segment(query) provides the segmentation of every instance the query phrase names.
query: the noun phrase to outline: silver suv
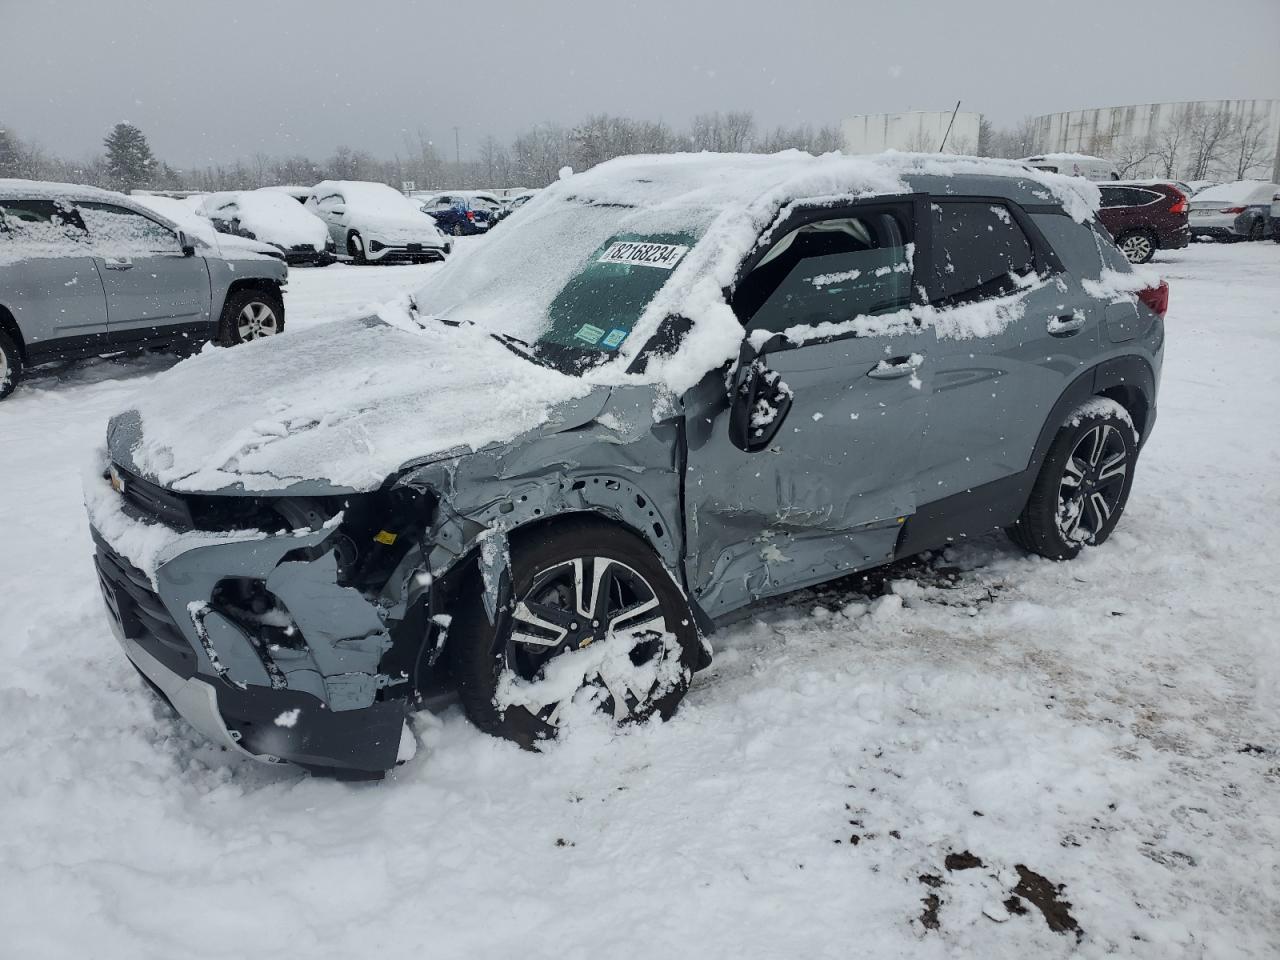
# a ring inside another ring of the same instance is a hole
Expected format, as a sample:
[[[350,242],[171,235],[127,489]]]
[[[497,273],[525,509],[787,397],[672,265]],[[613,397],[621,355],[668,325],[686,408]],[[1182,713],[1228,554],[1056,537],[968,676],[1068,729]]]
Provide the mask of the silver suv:
[[[285,314],[281,292],[288,268],[276,258],[246,254],[231,261],[196,237],[185,235],[174,223],[118,194],[87,187],[18,180],[0,180],[0,400],[13,392],[25,367],[51,360],[155,348],[188,349],[213,339],[228,345],[281,332]]]
[[[595,707],[619,721],[670,715],[709,656],[716,623],[760,600],[1001,529],[1029,551],[1063,561],[1107,540],[1123,512],[1140,450],[1154,423],[1168,287],[1135,272],[1097,222],[1095,186],[1001,162],[903,156],[819,158],[790,154],[623,158],[555,183],[467,257],[448,263],[416,296],[358,324],[329,324],[251,351],[203,354],[111,422],[103,478],[85,488],[102,586],[114,628],[132,662],[162,696],[209,737],[241,753],[352,777],[375,776],[413,753],[409,708],[449,692],[482,729],[532,747]],[[255,387],[272,397],[271,416],[253,425],[211,397]]]

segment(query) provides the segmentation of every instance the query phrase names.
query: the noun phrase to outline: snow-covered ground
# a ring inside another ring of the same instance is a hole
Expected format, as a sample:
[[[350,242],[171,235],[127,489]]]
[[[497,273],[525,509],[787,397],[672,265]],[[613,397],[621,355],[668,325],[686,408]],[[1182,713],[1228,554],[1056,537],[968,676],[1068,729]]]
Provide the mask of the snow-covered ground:
[[[948,957],[1274,957],[1280,954],[1280,537],[1280,245],[1194,246],[1158,259],[1173,289],[1160,417],[1140,465],[1126,516],[1110,542],[1068,565],[1027,558],[996,536],[936,559],[793,598],[717,634],[717,658],[672,722],[617,732],[592,719],[539,756],[478,734],[457,712],[417,718],[423,750],[382,784],[349,785],[237,760],[210,746],[156,703],[112,641],[96,586],[80,492],[80,468],[106,420],[171,360],[96,361],[60,368],[26,384],[0,411],[0,957],[152,958],[441,956]],[[290,272],[289,329],[344,315],[417,286],[434,267],[338,267]],[[252,415],[259,398],[233,395],[230,401]]]

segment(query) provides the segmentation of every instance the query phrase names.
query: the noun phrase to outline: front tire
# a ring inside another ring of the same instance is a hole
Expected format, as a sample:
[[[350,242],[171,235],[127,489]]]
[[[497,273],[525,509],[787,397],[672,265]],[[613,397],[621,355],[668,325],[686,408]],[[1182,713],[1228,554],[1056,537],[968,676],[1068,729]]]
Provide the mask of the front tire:
[[[23,359],[21,353],[13,339],[4,331],[0,329],[0,400],[4,399],[13,393],[22,375],[23,369]]]
[[[482,730],[530,749],[558,734],[569,704],[584,693],[619,723],[642,720],[656,714],[669,719],[686,692],[701,655],[699,635],[683,592],[647,544],[634,534],[595,518],[572,519],[538,531],[514,543],[511,554],[511,601],[492,625],[485,611],[478,579],[460,600],[449,638],[449,665],[467,716]]]
[[[225,302],[219,327],[218,342],[224,346],[231,346],[276,335],[284,331],[284,310],[282,298],[278,292],[253,289],[245,289],[231,293]]]
[[[1143,264],[1148,262],[1153,258],[1156,247],[1155,241],[1148,233],[1141,231],[1132,231],[1125,234],[1117,241],[1117,245],[1128,261],[1133,264]]]
[[[1136,434],[1128,413],[1118,402],[1097,396],[1070,413],[1050,447],[1026,505],[1015,526],[1008,531],[1015,543],[1027,550],[1053,560],[1074,559],[1083,547],[1103,544],[1118,523],[1127,502],[1138,451]]]
[[[347,243],[347,248],[348,254],[355,263],[361,265],[369,263],[361,235],[355,231],[351,231],[348,236]]]

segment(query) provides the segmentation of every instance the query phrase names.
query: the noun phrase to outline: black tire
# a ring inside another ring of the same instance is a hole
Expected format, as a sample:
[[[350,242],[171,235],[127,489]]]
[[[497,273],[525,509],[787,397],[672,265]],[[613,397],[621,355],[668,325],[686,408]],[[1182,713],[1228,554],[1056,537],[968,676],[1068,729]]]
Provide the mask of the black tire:
[[[575,607],[554,606],[548,599],[564,587],[563,579],[580,572],[581,581],[594,580],[595,565],[603,559],[609,580],[604,619],[621,619],[616,611],[631,608],[641,613],[633,588],[648,588],[658,605],[632,624],[660,618],[676,644],[650,639],[637,641],[631,654],[632,663],[661,665],[668,676],[639,699],[626,689],[621,712],[597,675],[578,687],[579,691],[593,685],[600,690],[601,706],[621,722],[642,720],[656,714],[669,719],[684,696],[701,656],[700,638],[685,595],[648,545],[634,534],[594,517],[570,518],[515,540],[511,552],[511,598],[493,626],[484,610],[481,582],[477,576],[463,589],[451,627],[447,654],[450,671],[467,715],[479,729],[531,749],[557,735],[556,716],[561,706],[549,703],[538,710],[520,705],[499,706],[497,700],[502,679],[530,682],[541,678],[543,667],[567,653],[576,652],[607,636],[608,624],[594,628],[583,617],[579,626]],[[517,613],[522,608],[546,615],[558,614],[580,631],[567,633],[558,644],[549,639],[556,629],[541,631]],[[519,643],[513,636],[518,626],[525,637],[541,632],[548,646]],[[585,599],[595,613],[597,599]],[[583,562],[581,572],[573,566],[575,559]],[[560,598],[568,602],[567,588]]]
[[[352,260],[357,264],[363,265],[369,263],[362,238],[357,231],[350,231],[347,238],[347,251]]]
[[[232,346],[253,340],[282,333],[284,329],[285,315],[283,300],[278,290],[250,289],[235,290],[226,298],[219,324],[217,342],[223,346]],[[256,327],[252,323],[246,331],[240,317],[247,309],[260,317]],[[270,321],[260,312],[262,308],[270,312]]]
[[[1138,451],[1137,439],[1127,414],[1119,404],[1105,398],[1093,398],[1069,415],[1050,446],[1027,504],[1014,527],[1007,531],[1014,542],[1027,550],[1053,560],[1067,560],[1076,557],[1084,546],[1096,546],[1106,541],[1122,516],[1132,483]]]
[[[1261,241],[1265,235],[1265,225],[1261,219],[1256,219],[1251,223],[1248,239],[1250,241]]]
[[[1129,262],[1133,264],[1141,264],[1149,262],[1153,257],[1157,247],[1156,239],[1147,231],[1141,230],[1134,230],[1123,234],[1117,239],[1116,244]]]
[[[0,401],[12,394],[21,378],[24,366],[22,354],[15,342],[4,330],[0,329]]]
[[[464,235],[464,229],[460,223],[455,223],[452,228],[452,235],[456,237],[460,237]]]

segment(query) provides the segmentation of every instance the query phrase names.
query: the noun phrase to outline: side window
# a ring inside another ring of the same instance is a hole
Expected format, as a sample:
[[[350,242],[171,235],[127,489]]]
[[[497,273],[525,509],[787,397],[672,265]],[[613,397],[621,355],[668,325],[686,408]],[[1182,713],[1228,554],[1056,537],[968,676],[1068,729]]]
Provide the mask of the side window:
[[[1017,279],[1035,271],[1035,255],[1029,240],[1005,204],[988,201],[935,199],[930,205],[933,234],[930,285],[930,302],[940,306],[951,306],[1012,293],[1020,289]]]
[[[882,210],[804,224],[780,237],[739,285],[732,300],[735,311],[747,329],[780,332],[794,326],[844,322],[860,316],[891,313],[911,304],[912,276],[910,221],[905,210]]]
[[[1123,188],[1100,186],[1101,201],[1100,208],[1109,208],[1126,205]]]
[[[135,211],[109,203],[81,202],[78,206],[93,243],[102,251],[113,255],[132,256],[147,256],[157,254],[182,254],[177,235],[167,227]]]
[[[19,247],[25,255],[51,257],[77,254],[77,245],[84,245],[88,238],[84,225],[74,206],[64,201],[48,199],[0,199],[0,247]]]

